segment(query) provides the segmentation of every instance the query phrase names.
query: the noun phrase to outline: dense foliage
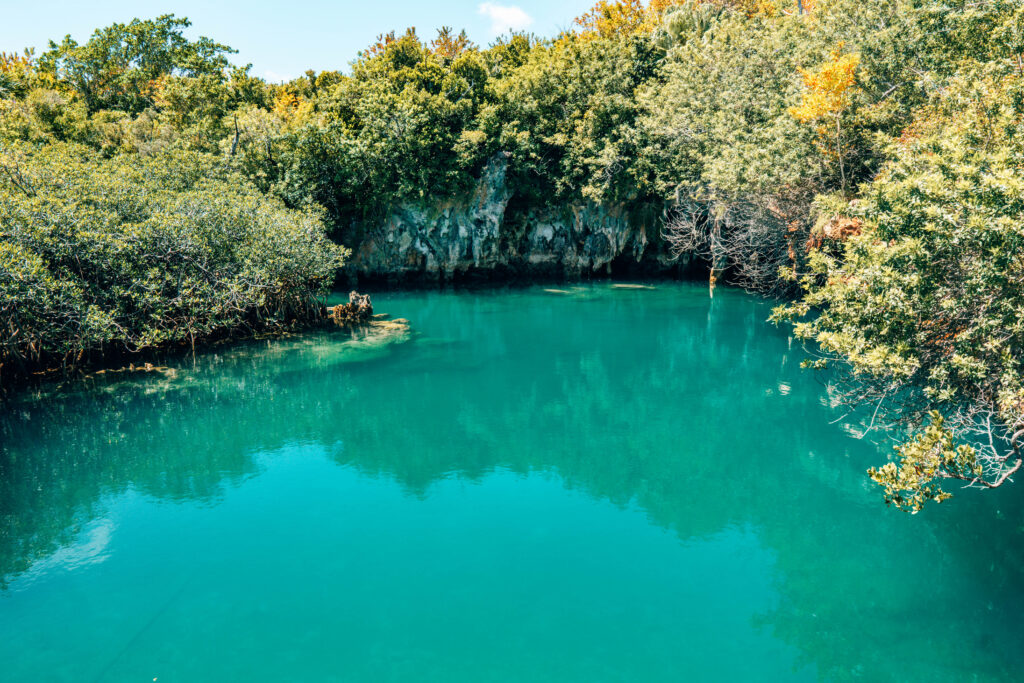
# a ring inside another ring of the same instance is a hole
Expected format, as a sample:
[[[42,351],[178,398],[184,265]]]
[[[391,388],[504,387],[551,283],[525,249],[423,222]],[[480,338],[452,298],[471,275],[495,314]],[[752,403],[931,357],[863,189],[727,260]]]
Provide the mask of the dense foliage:
[[[37,150],[9,152],[2,168],[9,180],[0,190],[0,367],[6,371],[76,364],[90,355],[129,352],[177,343],[189,343],[241,329],[261,329],[312,317],[341,260],[342,250],[327,240],[318,215],[286,209],[278,199],[264,195],[233,173],[220,171],[198,153],[180,153],[152,158],[124,157],[104,161],[94,152],[72,145],[56,144]]]
[[[266,195],[219,158],[195,150],[216,149],[217,126],[201,119],[204,106],[216,113],[216,100],[197,107],[209,90],[223,94],[221,114],[233,99],[243,100],[244,69],[227,74],[226,48],[204,38],[192,44],[180,35],[187,21],[164,17],[101,29],[83,46],[67,38],[34,61],[32,53],[0,59],[0,143],[0,381],[33,370],[75,366],[93,358],[205,340],[213,336],[266,328],[311,319],[340,265],[344,250],[328,241],[319,211],[288,209],[280,199]],[[165,144],[177,138],[186,144]]]
[[[208,284],[203,304],[182,310],[174,267],[126,247],[117,255],[68,235],[68,248],[101,261],[69,279],[57,272],[41,300],[90,312],[84,292],[122,278],[93,313],[79,315],[67,330],[45,327],[7,344],[21,358],[40,346],[60,356],[105,344],[147,345],[284,309],[264,291],[283,269],[300,274],[287,282],[301,298],[317,292],[338,257],[317,234],[315,213],[335,240],[352,244],[400,204],[437,205],[465,198],[491,164],[504,160],[515,207],[585,205],[664,211],[664,236],[677,252],[703,256],[713,275],[767,293],[798,298],[775,314],[824,355],[808,364],[837,368],[836,399],[865,409],[867,429],[889,427],[903,446],[895,461],[871,472],[891,503],[917,510],[925,500],[947,497],[934,480],[953,477],[979,485],[1000,485],[1019,467],[1024,396],[1021,380],[1022,330],[1020,80],[1024,74],[1024,2],[1012,0],[601,0],[568,31],[551,39],[512,33],[483,48],[448,27],[426,42],[412,30],[382,34],[345,71],[310,72],[288,83],[270,84],[227,62],[232,49],[204,37],[190,42],[181,34],[188,21],[169,16],[101,28],[82,46],[68,37],[39,54],[0,55],[0,137],[7,159],[2,243],[13,297],[35,298],[21,284],[54,267],[54,257],[26,237],[48,226],[29,206],[45,194],[84,225],[98,219],[118,242],[140,222],[100,197],[121,174],[135,178],[145,210],[161,216],[172,193],[210,193],[202,203],[212,214],[256,202],[280,218],[250,223],[241,208],[224,220],[196,217],[192,230],[267,231],[266,244],[302,238],[273,258],[242,266],[237,252],[211,254],[231,274]],[[56,180],[34,179],[59,163],[75,166],[79,192],[119,218],[97,218]],[[241,306],[221,311],[222,285],[250,267],[260,272]],[[92,281],[108,266],[124,272]],[[132,331],[118,337],[110,323]]]
[[[927,420],[931,426],[901,449],[902,461],[872,471],[872,477],[885,487],[889,501],[917,510],[926,499],[941,500],[949,495],[931,483],[934,478],[954,478],[989,487],[1003,482],[1022,464],[1018,452],[1024,428],[1024,209],[1024,146],[1021,141],[1024,89],[1015,67],[996,64],[967,71],[950,81],[892,147],[892,159],[847,210],[865,222],[864,232],[847,240],[840,251],[815,253],[805,280],[806,297],[779,314],[798,317],[815,310],[816,316],[795,326],[797,335],[816,342],[825,353],[848,361],[854,373],[850,398],[877,406],[912,424]],[[977,437],[955,447],[953,434]]]

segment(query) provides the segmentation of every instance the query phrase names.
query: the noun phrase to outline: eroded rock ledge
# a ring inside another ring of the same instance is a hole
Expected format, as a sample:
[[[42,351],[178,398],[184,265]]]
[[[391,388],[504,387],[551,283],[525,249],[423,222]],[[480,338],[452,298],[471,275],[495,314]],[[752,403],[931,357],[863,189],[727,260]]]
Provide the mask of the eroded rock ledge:
[[[397,205],[380,224],[363,227],[345,241],[354,249],[346,270],[349,280],[446,281],[472,275],[486,276],[543,276],[576,279],[608,274],[679,275],[688,265],[688,261],[673,258],[660,233],[663,206],[613,207],[588,204],[557,209],[519,207],[507,180],[507,161],[500,155],[491,160],[472,193],[461,200],[429,205],[409,203]]]

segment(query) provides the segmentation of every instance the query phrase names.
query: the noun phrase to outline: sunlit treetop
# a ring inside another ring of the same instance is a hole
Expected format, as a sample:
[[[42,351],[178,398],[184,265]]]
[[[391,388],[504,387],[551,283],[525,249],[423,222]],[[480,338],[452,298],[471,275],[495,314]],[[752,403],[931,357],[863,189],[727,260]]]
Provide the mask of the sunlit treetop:
[[[436,55],[444,59],[453,59],[457,57],[468,50],[473,49],[475,46],[469,38],[465,30],[456,34],[452,28],[448,26],[443,26],[437,33],[437,37],[431,41],[431,51]]]
[[[582,38],[608,38],[624,34],[628,35],[637,33],[641,31],[649,19],[649,11],[643,0],[600,0],[590,11],[575,19],[574,24],[579,27],[577,34]]]
[[[119,108],[132,113],[152,105],[160,78],[168,75],[189,76],[212,75],[223,76],[230,65],[225,55],[237,52],[204,36],[190,42],[182,32],[192,24],[189,20],[169,14],[148,20],[134,19],[126,24],[117,23],[95,31],[86,44],[79,44],[68,34],[60,44],[50,40],[49,49],[38,57],[37,68],[82,97],[91,112],[107,108]]]
[[[359,57],[363,59],[369,59],[384,53],[388,47],[402,40],[414,40],[419,44],[419,39],[417,35],[415,27],[409,27],[402,36],[399,37],[394,30],[384,33],[378,35],[373,43],[367,48],[359,52]]]
[[[806,123],[840,113],[849,106],[852,93],[856,86],[857,70],[861,57],[856,53],[842,54],[840,50],[833,50],[828,60],[815,71],[801,70],[805,87],[800,105],[791,109],[791,114],[800,121]]]
[[[35,74],[35,60],[34,53],[31,49],[27,49],[21,54],[14,52],[0,52],[0,97],[8,95],[23,95],[30,86],[30,82]]]
[[[34,52],[30,49],[25,49],[21,55],[15,52],[7,53],[0,50],[0,72],[6,73],[10,73],[27,69],[31,67],[34,61]]]
[[[652,30],[664,14],[677,7],[712,6],[753,16],[774,16],[781,14],[808,13],[813,7],[815,0],[719,0],[625,0],[600,0],[591,10],[574,20],[576,28],[572,35],[584,40],[633,35]]]

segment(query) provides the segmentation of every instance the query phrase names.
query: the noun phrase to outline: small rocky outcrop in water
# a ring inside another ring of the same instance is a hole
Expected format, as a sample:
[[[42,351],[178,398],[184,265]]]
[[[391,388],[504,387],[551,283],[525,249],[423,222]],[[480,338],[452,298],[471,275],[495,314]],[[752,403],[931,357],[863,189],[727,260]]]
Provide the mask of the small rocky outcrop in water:
[[[331,320],[340,326],[350,326],[367,324],[373,320],[373,308],[369,295],[364,295],[352,290],[349,295],[349,302],[328,309]]]
[[[349,302],[326,309],[329,319],[338,326],[347,330],[352,334],[352,340],[344,344],[349,348],[368,349],[377,348],[409,340],[411,336],[409,321],[402,318],[391,319],[385,314],[374,314],[370,296],[351,291],[349,297]]]

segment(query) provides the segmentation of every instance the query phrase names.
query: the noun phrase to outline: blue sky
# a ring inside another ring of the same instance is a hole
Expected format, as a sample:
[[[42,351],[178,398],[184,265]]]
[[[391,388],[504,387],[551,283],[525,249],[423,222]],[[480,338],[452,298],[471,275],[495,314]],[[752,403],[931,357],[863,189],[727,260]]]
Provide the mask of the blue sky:
[[[509,27],[528,30],[542,36],[552,36],[593,5],[593,0],[516,0],[427,2],[367,0],[360,1],[300,0],[273,3],[266,0],[176,0],[165,2],[102,0],[68,2],[64,0],[21,1],[4,8],[0,31],[0,50],[11,51],[33,46],[42,52],[50,38],[58,40],[68,33],[82,43],[95,28],[115,22],[126,22],[134,17],[149,18],[168,13],[189,17],[193,23],[190,36],[205,35],[240,50],[232,59],[238,64],[253,63],[253,73],[276,81],[301,75],[307,68],[346,70],[358,51],[370,44],[379,33],[415,26],[421,37],[432,37],[439,26],[447,25],[466,30],[476,43],[485,44]]]

